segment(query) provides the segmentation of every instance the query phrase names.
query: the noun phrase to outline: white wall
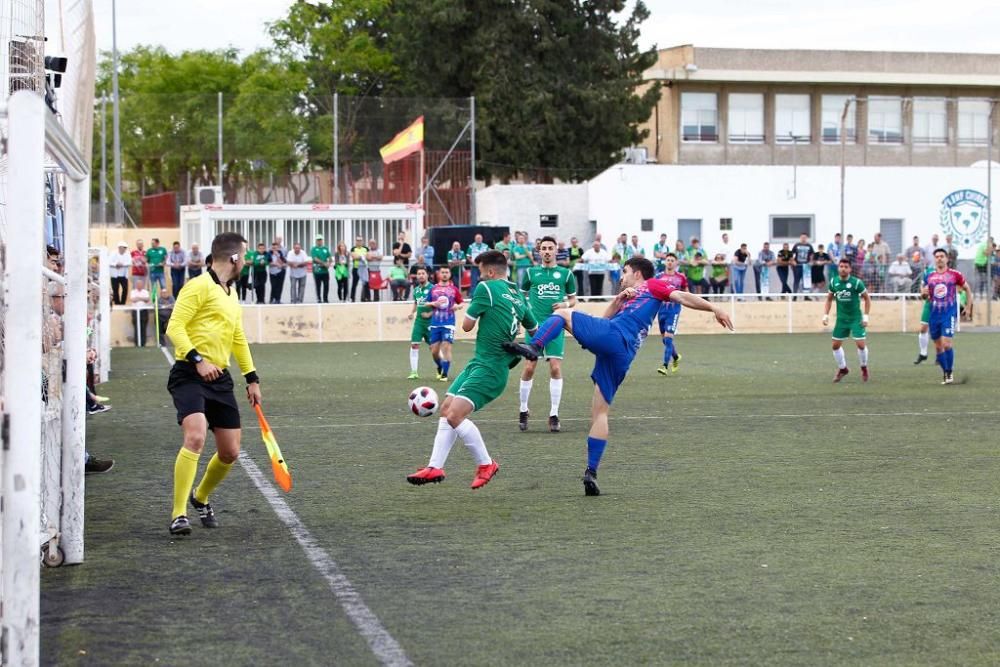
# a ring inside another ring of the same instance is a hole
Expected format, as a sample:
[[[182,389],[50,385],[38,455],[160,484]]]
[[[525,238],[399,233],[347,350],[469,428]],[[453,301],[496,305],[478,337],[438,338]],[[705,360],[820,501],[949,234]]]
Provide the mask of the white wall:
[[[710,251],[720,243],[719,218],[732,218],[731,243],[747,242],[754,255],[770,234],[770,215],[815,215],[815,243],[829,243],[840,228],[840,172],[838,167],[798,167],[793,191],[793,169],[787,166],[768,166],[615,165],[589,182],[589,218],[594,220],[606,244],[620,233],[638,234],[647,251],[664,231],[672,244],[676,239],[678,218],[701,218],[703,243]],[[913,235],[920,236],[921,244],[927,244],[934,232],[944,241],[941,219],[942,201],[952,192],[967,189],[987,193],[987,171],[983,168],[861,167],[847,168],[845,194],[845,232],[870,241],[879,227],[880,218],[902,218],[904,247],[909,246]],[[640,233],[640,219],[653,218],[654,232]],[[993,188],[1000,186],[1000,169],[993,168]],[[974,247],[962,251],[963,259],[974,256]],[[992,235],[1000,236],[995,226]]]
[[[568,241],[573,236],[578,236],[581,245],[587,246],[594,233],[593,225],[589,223],[588,198],[588,183],[575,184],[543,185],[494,185],[476,192],[477,224],[487,224],[497,226],[507,226],[512,230],[526,230],[532,239],[552,233],[557,239]],[[558,228],[542,228],[539,223],[539,216],[544,214],[555,214],[559,216]]]

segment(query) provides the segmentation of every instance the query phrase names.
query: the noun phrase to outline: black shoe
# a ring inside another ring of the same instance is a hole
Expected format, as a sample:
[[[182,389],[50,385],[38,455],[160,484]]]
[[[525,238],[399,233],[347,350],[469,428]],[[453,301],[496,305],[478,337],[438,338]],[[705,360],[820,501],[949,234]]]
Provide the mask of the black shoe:
[[[949,371],[950,372],[944,372],[943,376],[942,385],[948,385],[953,384],[954,380],[953,377],[953,373]]]
[[[191,525],[187,517],[183,515],[174,518],[170,525],[169,529],[170,535],[188,535],[192,533]]]
[[[585,471],[582,479],[586,496],[600,496],[600,490],[597,484],[596,479],[597,476],[595,471],[589,468],[588,467]]]
[[[913,361],[914,365],[918,365],[927,360],[929,356],[922,354],[920,354],[914,362]]]
[[[114,460],[100,460],[91,455],[87,457],[85,464],[85,473],[105,473],[112,469],[114,465]]]
[[[92,415],[109,411],[111,408],[111,406],[102,404],[96,404],[87,410],[88,414]]]
[[[560,432],[561,428],[559,417],[556,415],[550,415],[548,422],[550,432],[555,433]]]
[[[217,528],[219,525],[210,503],[201,503],[196,499],[193,490],[189,499],[191,504],[196,510],[204,528]]]
[[[517,341],[506,341],[501,344],[502,349],[508,353],[523,357],[529,361],[537,361],[539,355],[539,351],[535,346],[516,342]]]
[[[528,430],[528,425],[529,411],[521,411],[519,414],[519,421],[518,423],[520,431],[524,432]]]

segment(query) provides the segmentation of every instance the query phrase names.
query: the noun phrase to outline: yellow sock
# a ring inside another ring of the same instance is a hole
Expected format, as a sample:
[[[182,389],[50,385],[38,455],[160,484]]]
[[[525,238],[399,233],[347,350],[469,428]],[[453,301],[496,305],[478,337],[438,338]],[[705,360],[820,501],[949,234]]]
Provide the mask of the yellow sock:
[[[172,518],[182,515],[186,515],[186,508],[188,497],[197,473],[199,454],[182,447],[177,455],[174,470],[173,509]]]
[[[221,462],[216,452],[211,459],[206,469],[201,481],[195,491],[195,499],[203,503],[207,502],[211,493],[223,480],[229,472],[233,464]]]

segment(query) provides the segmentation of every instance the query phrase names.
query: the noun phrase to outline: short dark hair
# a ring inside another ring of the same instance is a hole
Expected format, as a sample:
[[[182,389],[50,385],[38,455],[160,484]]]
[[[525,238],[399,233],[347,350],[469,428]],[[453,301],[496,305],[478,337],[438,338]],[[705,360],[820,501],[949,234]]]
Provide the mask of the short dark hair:
[[[851,264],[851,260],[848,258],[844,257],[839,260],[838,264],[847,264],[849,267]]]
[[[211,256],[221,262],[228,261],[233,254],[240,253],[246,240],[242,235],[236,232],[223,232],[215,237],[212,242],[211,249]]]
[[[554,245],[558,245],[558,244],[555,238],[551,236],[544,236],[537,240],[539,244],[546,242],[550,242],[554,244]]]
[[[651,261],[643,257],[632,257],[625,262],[624,266],[631,267],[633,271],[641,274],[643,278],[647,280],[652,278],[654,275],[654,267]]]
[[[421,272],[425,272],[425,276],[428,272],[428,270],[427,266],[419,266],[418,268],[417,266],[415,273],[418,274]]]
[[[936,256],[937,253],[942,253],[946,255],[947,256],[948,255],[948,251],[943,248],[936,248],[932,254]]]
[[[477,256],[475,261],[481,268],[485,268],[489,266],[500,267],[507,267],[507,257],[501,252],[495,250],[491,250],[482,253]]]
[[[670,252],[666,254],[665,258],[669,258],[671,257],[675,259],[675,260],[679,258],[677,256],[675,253],[671,252]]]

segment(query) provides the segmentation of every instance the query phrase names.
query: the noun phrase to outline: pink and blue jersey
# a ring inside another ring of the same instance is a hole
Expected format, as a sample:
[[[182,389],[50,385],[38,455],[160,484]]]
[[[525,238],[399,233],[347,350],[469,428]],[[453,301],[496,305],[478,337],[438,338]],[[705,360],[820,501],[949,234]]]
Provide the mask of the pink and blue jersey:
[[[654,279],[663,281],[675,289],[685,291],[689,289],[687,277],[682,273],[677,272],[670,274],[663,272],[656,275]],[[673,313],[679,313],[681,308],[680,304],[675,303],[668,301],[664,301],[660,308],[659,313],[659,317],[665,317]]]
[[[443,326],[454,327],[456,323],[454,307],[462,302],[462,296],[460,290],[451,283],[443,284],[437,284],[431,290],[426,302],[432,309],[430,327],[439,327]]]
[[[961,273],[953,269],[948,269],[943,272],[934,271],[924,276],[924,284],[928,288],[931,307],[930,311],[932,319],[943,319],[953,317],[958,309],[958,289],[966,284],[964,277]]]
[[[622,333],[625,340],[629,341],[633,350],[637,350],[647,335],[650,323],[659,310],[662,302],[668,302],[670,294],[679,288],[663,280],[651,279],[638,286],[636,296],[625,303],[618,312],[610,320]]]

